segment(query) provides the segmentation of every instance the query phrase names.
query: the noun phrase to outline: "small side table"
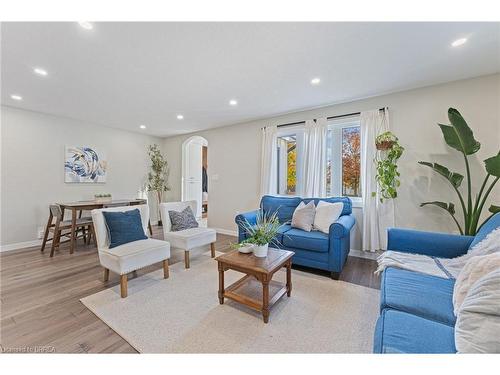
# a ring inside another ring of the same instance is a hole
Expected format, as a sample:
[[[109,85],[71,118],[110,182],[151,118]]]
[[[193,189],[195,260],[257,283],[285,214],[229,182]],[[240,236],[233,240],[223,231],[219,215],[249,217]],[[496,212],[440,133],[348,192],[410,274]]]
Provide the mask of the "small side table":
[[[291,270],[293,252],[279,249],[269,248],[267,257],[263,258],[256,257],[252,254],[244,254],[236,250],[230,252],[217,257],[219,276],[219,290],[218,295],[220,304],[224,304],[224,298],[228,298],[249,307],[262,313],[264,323],[268,323],[269,319],[270,309],[278,300],[286,294],[290,298],[292,289]],[[245,274],[245,276],[226,288],[224,285],[224,272],[229,269],[237,271]],[[286,284],[272,280],[273,275],[284,266],[286,269]]]

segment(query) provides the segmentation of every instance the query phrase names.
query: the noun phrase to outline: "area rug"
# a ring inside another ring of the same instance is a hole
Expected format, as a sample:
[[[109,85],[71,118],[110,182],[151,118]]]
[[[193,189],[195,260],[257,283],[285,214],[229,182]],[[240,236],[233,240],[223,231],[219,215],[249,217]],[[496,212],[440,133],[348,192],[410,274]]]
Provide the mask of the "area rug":
[[[227,299],[224,305],[219,305],[217,296],[218,282],[217,262],[205,254],[193,257],[190,269],[186,270],[181,262],[171,266],[170,279],[164,280],[161,269],[129,281],[128,298],[120,298],[119,285],[81,299],[84,305],[141,353],[367,353],[372,351],[373,334],[378,313],[380,291],[295,270],[292,271],[292,294],[290,298],[284,296],[271,310],[269,324],[264,324],[261,314]],[[242,274],[232,271],[225,271],[226,286],[240,278]],[[279,271],[272,279],[285,280],[285,272]]]

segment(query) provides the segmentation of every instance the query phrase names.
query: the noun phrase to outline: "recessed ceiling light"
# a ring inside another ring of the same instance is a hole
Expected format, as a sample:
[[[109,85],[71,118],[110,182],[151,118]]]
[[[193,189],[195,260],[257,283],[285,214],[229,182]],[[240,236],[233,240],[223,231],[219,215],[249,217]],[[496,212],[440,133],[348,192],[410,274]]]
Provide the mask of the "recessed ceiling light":
[[[81,21],[83,22],[78,22],[79,25],[83,28],[87,30],[92,30],[93,28],[93,24],[87,21]]]
[[[184,116],[180,114],[176,116],[178,120],[180,120],[184,119]]]
[[[141,130],[142,129],[146,129],[146,125],[140,125]]]
[[[229,101],[229,104],[232,106],[236,106],[238,104],[237,100],[233,99]]]
[[[311,84],[314,85],[318,85],[320,82],[320,78],[314,78],[311,80]]]
[[[10,97],[14,100],[20,101],[22,100],[22,96],[16,94],[12,94]]]
[[[48,74],[48,73],[45,69],[37,67],[33,69],[34,73],[35,73],[42,76],[47,76]]]
[[[452,42],[451,45],[454,47],[460,46],[466,43],[467,42],[467,38],[461,38],[459,39],[458,39]]]

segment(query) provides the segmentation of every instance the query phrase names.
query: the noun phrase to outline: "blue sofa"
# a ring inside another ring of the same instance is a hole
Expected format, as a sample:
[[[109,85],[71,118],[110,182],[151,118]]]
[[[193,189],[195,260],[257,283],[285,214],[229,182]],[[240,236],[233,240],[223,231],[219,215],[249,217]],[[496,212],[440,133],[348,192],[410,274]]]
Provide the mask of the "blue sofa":
[[[277,211],[280,222],[284,224],[275,240],[273,245],[283,249],[287,249],[295,252],[292,262],[299,265],[306,266],[331,272],[331,277],[337,279],[345,263],[350,250],[350,233],[355,221],[352,211],[352,201],[347,197],[313,198],[270,196],[262,196],[259,210],[248,212],[236,216],[235,221],[238,226],[239,243],[247,238],[247,234],[241,223],[246,220],[251,224],[255,224],[257,215],[260,210],[265,214],[271,214]],[[308,232],[291,227],[290,222],[295,209],[302,201],[306,204],[312,200],[317,204],[321,200],[328,202],[342,202],[344,206],[341,215],[337,221],[330,226],[329,234],[317,231]]]
[[[390,267],[382,273],[380,313],[376,326],[374,340],[374,353],[456,353],[454,334],[455,318],[452,301],[454,284],[455,280],[442,278]],[[500,227],[500,213],[497,213],[485,224],[475,236],[466,236],[392,228],[388,230],[388,249],[403,252],[416,253],[445,258],[452,258],[465,254],[469,248],[482,240],[493,230]]]

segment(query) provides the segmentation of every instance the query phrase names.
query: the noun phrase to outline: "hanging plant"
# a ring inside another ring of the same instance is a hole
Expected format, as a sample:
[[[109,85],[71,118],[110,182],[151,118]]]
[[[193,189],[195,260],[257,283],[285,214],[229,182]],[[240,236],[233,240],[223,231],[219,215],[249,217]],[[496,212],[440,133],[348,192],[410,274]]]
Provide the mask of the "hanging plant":
[[[393,199],[397,197],[397,189],[400,185],[399,174],[397,167],[397,162],[403,153],[404,149],[399,143],[397,137],[392,132],[388,131],[377,136],[375,140],[375,144],[378,151],[375,159],[376,167],[376,178],[380,191],[380,203],[385,199]],[[372,192],[372,196],[376,197],[376,192]]]

